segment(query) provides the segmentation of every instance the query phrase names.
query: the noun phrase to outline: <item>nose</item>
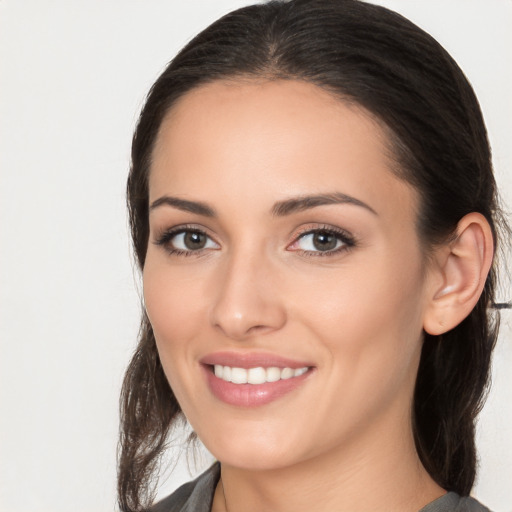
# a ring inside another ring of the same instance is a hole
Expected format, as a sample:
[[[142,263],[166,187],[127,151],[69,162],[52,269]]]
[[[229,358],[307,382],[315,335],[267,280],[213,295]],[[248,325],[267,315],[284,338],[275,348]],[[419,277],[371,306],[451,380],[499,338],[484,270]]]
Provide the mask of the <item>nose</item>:
[[[234,340],[243,341],[257,335],[262,335],[278,330],[286,324],[286,312],[283,301],[280,297],[278,270],[263,258],[255,255],[239,254],[224,261],[222,269],[217,269],[215,299],[211,312],[211,321],[214,327],[222,331],[224,335]]]

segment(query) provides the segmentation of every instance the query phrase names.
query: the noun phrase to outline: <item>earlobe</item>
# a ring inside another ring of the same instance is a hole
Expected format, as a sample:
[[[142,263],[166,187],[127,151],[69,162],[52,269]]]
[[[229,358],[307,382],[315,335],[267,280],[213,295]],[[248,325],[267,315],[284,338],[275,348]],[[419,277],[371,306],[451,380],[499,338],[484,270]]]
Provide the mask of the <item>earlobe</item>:
[[[483,215],[473,212],[463,217],[458,224],[455,239],[439,249],[438,264],[435,270],[437,279],[433,280],[433,287],[430,292],[430,297],[425,312],[423,326],[425,331],[433,335],[438,335],[453,329],[468,316],[479,300],[493,259],[493,240],[491,228]]]

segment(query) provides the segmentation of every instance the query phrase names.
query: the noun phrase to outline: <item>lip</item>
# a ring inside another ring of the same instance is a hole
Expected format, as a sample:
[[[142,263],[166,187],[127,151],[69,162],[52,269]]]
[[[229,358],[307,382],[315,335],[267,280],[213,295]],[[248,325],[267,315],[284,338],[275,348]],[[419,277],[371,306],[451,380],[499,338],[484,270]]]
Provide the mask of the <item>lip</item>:
[[[264,405],[279,399],[304,385],[314,371],[314,366],[307,362],[298,361],[267,353],[252,353],[242,354],[230,352],[218,352],[207,355],[200,360],[209,390],[216,398],[225,403],[233,406],[250,408]],[[299,369],[297,368],[309,367],[308,371],[300,376],[274,382],[266,382],[262,384],[235,384],[216,377],[212,369],[215,364],[240,368],[271,367]]]
[[[314,366],[311,362],[305,361],[299,361],[280,356],[275,354],[267,353],[257,353],[216,352],[207,355],[199,361],[204,365],[208,365],[212,366],[216,364],[247,369],[258,367],[276,367],[283,368],[287,367],[295,369]]]

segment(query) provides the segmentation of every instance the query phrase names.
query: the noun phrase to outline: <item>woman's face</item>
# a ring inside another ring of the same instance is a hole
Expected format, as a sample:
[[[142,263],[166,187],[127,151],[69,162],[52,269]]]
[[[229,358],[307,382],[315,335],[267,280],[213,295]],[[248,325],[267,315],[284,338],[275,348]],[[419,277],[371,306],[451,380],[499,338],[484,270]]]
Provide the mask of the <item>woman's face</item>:
[[[318,457],[348,453],[355,445],[372,451],[394,436],[410,435],[410,410],[422,339],[423,318],[431,288],[415,228],[417,193],[392,173],[384,132],[364,110],[341,102],[314,85],[293,81],[269,82],[216,82],[191,91],[175,105],[160,127],[150,174],[150,238],[144,272],[144,296],[164,371],[186,417],[212,454],[223,463],[247,469],[279,468]]]

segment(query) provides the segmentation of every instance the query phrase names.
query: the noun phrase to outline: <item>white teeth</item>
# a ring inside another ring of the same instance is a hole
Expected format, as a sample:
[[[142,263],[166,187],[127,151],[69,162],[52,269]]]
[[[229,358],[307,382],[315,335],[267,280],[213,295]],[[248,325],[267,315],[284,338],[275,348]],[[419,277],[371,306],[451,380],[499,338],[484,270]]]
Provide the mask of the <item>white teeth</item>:
[[[279,380],[285,380],[302,375],[308,371],[309,367],[294,369],[287,367],[283,368],[273,367],[266,368],[258,367],[248,369],[218,365],[214,365],[214,372],[215,376],[227,382],[232,382],[236,384],[262,384],[266,382],[275,382]]]
[[[284,368],[281,372],[281,379],[286,380],[284,379],[288,379],[294,376],[294,370],[290,368]]]
[[[266,373],[265,369],[261,367],[256,367],[258,368],[253,368],[249,369],[247,373],[248,373],[247,382],[250,384],[261,384],[265,382],[266,382]]]
[[[271,367],[266,370],[266,378],[267,382],[275,382],[281,379],[281,371],[279,368],[275,367]]]
[[[235,383],[236,384],[243,384],[247,383],[248,376],[248,372],[246,369],[240,368],[236,368],[236,367],[231,369],[231,382]]]
[[[297,377],[305,373],[308,369],[309,368],[305,367],[303,368],[295,369],[294,372],[294,377]]]

